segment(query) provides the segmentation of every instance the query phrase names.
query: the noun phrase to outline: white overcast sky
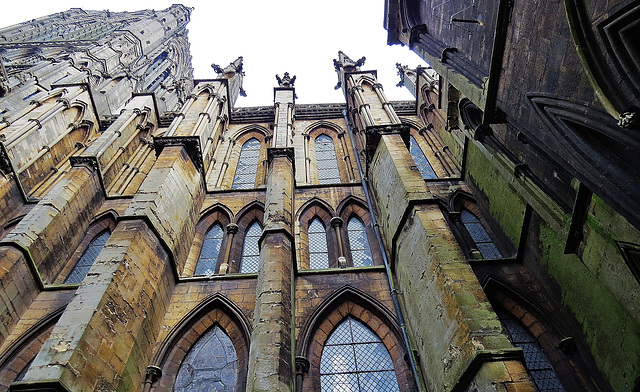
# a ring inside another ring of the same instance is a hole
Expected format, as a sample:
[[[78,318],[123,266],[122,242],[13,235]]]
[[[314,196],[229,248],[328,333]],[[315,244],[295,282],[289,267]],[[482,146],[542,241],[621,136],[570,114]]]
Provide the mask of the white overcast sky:
[[[327,103],[344,101],[341,90],[333,90],[338,80],[332,62],[340,49],[355,61],[365,55],[367,59],[362,70],[378,70],[378,80],[383,84],[387,97],[391,100],[408,100],[413,98],[406,88],[395,87],[399,80],[395,64],[397,62],[414,67],[427,64],[406,47],[386,45],[387,35],[383,27],[384,0],[334,0],[312,1],[290,0],[263,1],[257,0],[185,0],[182,4],[194,8],[188,28],[195,78],[203,79],[216,77],[210,65],[214,63],[224,66],[239,56],[244,56],[244,87],[249,97],[238,99],[236,106],[260,106],[273,104],[273,87],[277,85],[275,75],[286,72],[297,76],[295,84],[298,103]],[[144,9],[163,9],[180,0],[109,0],[105,1],[85,0],[49,0],[24,3],[17,1],[6,1],[0,14],[0,26],[4,27],[71,8],[118,11],[132,11]]]

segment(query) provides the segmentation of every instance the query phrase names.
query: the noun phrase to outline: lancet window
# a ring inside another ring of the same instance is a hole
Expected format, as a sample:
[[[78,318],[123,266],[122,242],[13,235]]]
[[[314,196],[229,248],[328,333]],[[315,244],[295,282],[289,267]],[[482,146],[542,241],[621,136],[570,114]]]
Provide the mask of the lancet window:
[[[332,138],[324,134],[320,134],[315,140],[316,159],[318,171],[318,179],[320,184],[326,184],[339,183],[341,182],[334,143]]]
[[[320,360],[320,375],[321,391],[399,391],[399,387],[391,356],[379,337],[371,330],[359,321],[351,317],[346,317],[333,331],[325,343]]]
[[[424,153],[413,136],[410,136],[410,153],[419,171],[424,179],[433,179],[438,178],[433,168],[426,157]]]
[[[174,386],[174,392],[199,391],[232,391],[236,390],[238,375],[238,357],[231,340],[219,326],[215,325],[211,328],[192,346],[179,369]]]
[[[364,225],[356,216],[349,219],[347,227],[350,248],[352,257],[353,265],[355,267],[373,266],[373,260],[366,232]]]
[[[246,232],[244,240],[243,247],[240,269],[240,273],[257,273],[259,270],[259,262],[260,256],[258,242],[263,230],[260,225],[256,220],[249,228]]]
[[[261,144],[259,140],[254,137],[246,142],[242,147],[233,182],[232,189],[252,189],[255,185],[260,153]]]
[[[500,252],[489,235],[477,216],[465,209],[463,209],[460,215],[460,219],[474,242],[480,253],[484,259],[492,259],[501,258],[502,256]]]
[[[206,232],[203,242],[201,251],[195,271],[195,275],[211,275],[215,274],[219,254],[224,236],[224,232],[221,225],[217,223]]]
[[[326,230],[324,226],[318,218],[315,218],[309,226],[308,231],[309,255],[309,269],[324,269],[329,268],[329,261]]]
[[[565,390],[562,386],[558,377],[550,362],[537,341],[520,323],[509,314],[500,308],[496,312],[503,326],[505,333],[513,345],[519,347],[523,350],[525,359],[525,365],[533,383],[538,392],[564,392]]]
[[[86,276],[89,270],[95,261],[98,255],[105,245],[110,236],[110,232],[106,229],[92,239],[87,248],[70,273],[64,282],[68,284],[80,284]]]

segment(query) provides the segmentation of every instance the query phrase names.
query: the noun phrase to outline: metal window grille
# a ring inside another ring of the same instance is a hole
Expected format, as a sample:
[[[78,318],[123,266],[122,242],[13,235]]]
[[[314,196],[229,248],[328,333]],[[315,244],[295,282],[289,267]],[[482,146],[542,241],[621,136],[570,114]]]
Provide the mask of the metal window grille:
[[[110,231],[103,231],[96,236],[91,242],[66,279],[63,283],[76,284],[81,283],[86,276],[90,268],[93,264],[106,243],[110,236]]]
[[[360,322],[349,317],[336,327],[327,340],[323,349],[320,364],[321,391],[363,391],[388,392],[399,391],[398,382],[390,355],[380,338],[372,331]]]
[[[467,210],[461,210],[461,220],[467,230],[471,236],[483,258],[488,259],[493,259],[502,258],[501,254],[478,218],[473,214]]]
[[[355,267],[374,266],[367,236],[363,223],[359,219],[354,217],[349,220],[347,227],[349,241],[354,268]]]
[[[262,232],[259,222],[254,222],[247,231],[245,236],[241,261],[240,273],[257,273],[259,270],[259,257],[260,259],[258,242]]]
[[[438,178],[435,172],[422,150],[413,136],[410,136],[410,153],[419,171],[424,179],[433,179]]]
[[[216,224],[207,231],[205,235],[202,247],[194,275],[211,275],[215,274],[216,265],[224,234],[223,230],[220,224]]]
[[[251,189],[255,187],[256,176],[259,159],[261,144],[259,140],[253,138],[249,140],[242,146],[239,159],[237,166],[235,175],[232,186],[232,189]]]
[[[323,134],[319,136],[315,139],[316,160],[317,162],[319,184],[341,183],[334,143],[331,137]]]
[[[238,372],[237,355],[231,340],[217,324],[208,331],[192,346],[180,367],[176,379],[174,387],[174,392],[201,391],[236,391]]]
[[[329,264],[327,243],[327,239],[325,229],[323,225],[317,217],[310,223],[308,230],[309,254],[309,269],[325,269],[329,268]]]
[[[532,381],[538,392],[565,392],[556,373],[544,352],[533,336],[515,319],[505,311],[498,309],[496,312],[511,343],[516,346],[522,348],[525,358],[525,364]]]

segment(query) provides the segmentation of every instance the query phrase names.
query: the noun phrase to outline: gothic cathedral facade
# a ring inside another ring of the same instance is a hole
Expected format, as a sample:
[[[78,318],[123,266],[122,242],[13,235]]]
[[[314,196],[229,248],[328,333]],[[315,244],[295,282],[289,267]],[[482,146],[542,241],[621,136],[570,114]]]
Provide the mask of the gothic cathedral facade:
[[[273,106],[235,107],[244,77],[242,56],[225,67],[214,65],[216,79],[194,80],[186,29],[192,10],[179,4],[160,11],[122,12],[71,10],[0,29],[0,314],[0,390],[28,391],[637,391],[640,366],[640,245],[637,179],[631,152],[638,140],[634,90],[597,106],[595,99],[582,103],[593,81],[585,76],[574,93],[561,99],[546,90],[527,95],[507,81],[525,71],[495,66],[509,57],[504,11],[513,4],[503,0],[480,13],[493,16],[481,24],[461,13],[473,49],[479,51],[477,64],[452,44],[460,30],[437,30],[421,2],[387,0],[386,23],[391,43],[403,42],[434,66],[412,69],[398,64],[400,78],[417,99],[390,103],[374,71],[340,51],[333,64],[346,101],[334,104],[296,104],[295,75],[277,76]],[[609,24],[618,27],[639,7],[611,6]],[[472,29],[482,25],[496,34],[477,38],[505,49],[482,52]],[[532,106],[518,114],[505,97],[525,97]],[[593,160],[583,159],[595,142],[607,146]],[[567,48],[566,61],[580,62],[579,56]],[[545,128],[564,124],[560,136]],[[621,122],[610,124],[614,111]]]

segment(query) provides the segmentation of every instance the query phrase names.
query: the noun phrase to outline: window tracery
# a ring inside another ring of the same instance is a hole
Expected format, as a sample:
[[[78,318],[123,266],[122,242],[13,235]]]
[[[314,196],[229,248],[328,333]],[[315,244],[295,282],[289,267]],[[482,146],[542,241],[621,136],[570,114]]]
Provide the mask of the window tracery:
[[[174,392],[199,391],[235,391],[238,377],[238,357],[231,340],[219,326],[215,325],[192,346],[179,369],[174,386]]]
[[[320,362],[320,375],[321,391],[399,391],[398,383],[391,356],[378,336],[362,323],[351,317],[346,317],[333,331],[325,343]]]

